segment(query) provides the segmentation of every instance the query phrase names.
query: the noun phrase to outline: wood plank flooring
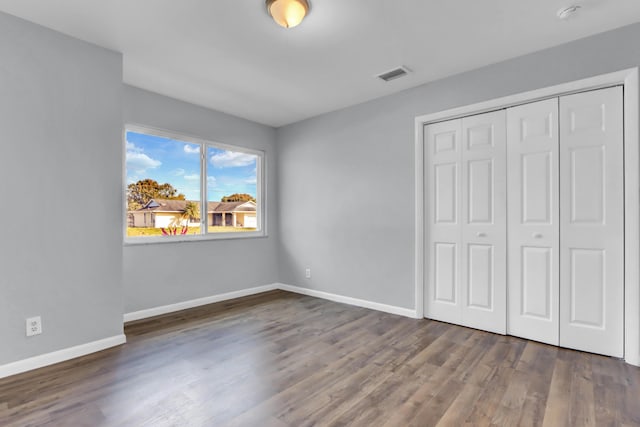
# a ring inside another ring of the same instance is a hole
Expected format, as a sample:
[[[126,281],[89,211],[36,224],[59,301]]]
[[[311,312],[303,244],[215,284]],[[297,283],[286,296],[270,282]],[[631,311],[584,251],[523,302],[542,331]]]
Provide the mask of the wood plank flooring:
[[[39,370],[0,380],[0,426],[7,426],[311,426],[640,426],[640,370],[617,360],[427,320],[416,320],[279,291],[275,291],[129,324],[125,330],[129,341],[126,345]]]

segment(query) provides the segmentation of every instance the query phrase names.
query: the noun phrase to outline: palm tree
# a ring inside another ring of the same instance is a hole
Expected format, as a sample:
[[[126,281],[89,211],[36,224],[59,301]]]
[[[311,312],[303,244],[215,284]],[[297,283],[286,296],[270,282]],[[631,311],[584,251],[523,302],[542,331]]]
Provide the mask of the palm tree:
[[[199,203],[191,201],[187,201],[184,209],[181,214],[181,221],[186,219],[188,224],[190,219],[195,219],[200,217]]]
[[[180,234],[185,235],[188,231],[188,225],[191,219],[196,219],[200,217],[199,203],[192,201],[187,201],[184,208],[181,212],[179,216],[173,219],[168,226],[168,230],[166,232],[163,228],[163,235],[175,235]],[[181,227],[181,229],[178,233],[178,227]]]

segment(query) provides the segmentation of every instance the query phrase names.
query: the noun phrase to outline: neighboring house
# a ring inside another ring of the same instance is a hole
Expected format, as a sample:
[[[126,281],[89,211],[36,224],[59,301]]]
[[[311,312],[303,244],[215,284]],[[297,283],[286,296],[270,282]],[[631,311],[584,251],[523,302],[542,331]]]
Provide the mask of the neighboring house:
[[[188,201],[184,200],[152,199],[141,209],[128,212],[128,227],[141,227],[164,228],[171,226],[181,226],[186,225],[194,227],[200,226],[200,218],[180,219]],[[207,202],[207,225],[252,228],[257,228],[256,202],[250,201],[246,202]]]

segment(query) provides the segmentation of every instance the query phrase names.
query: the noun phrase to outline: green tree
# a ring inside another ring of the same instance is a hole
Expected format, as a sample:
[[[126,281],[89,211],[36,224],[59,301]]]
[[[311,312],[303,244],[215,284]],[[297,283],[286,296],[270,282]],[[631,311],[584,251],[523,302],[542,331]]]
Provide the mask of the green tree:
[[[198,219],[200,216],[199,203],[191,201],[187,201],[185,207],[182,212],[182,219]]]
[[[221,202],[236,202],[243,201],[241,202],[251,201],[256,202],[256,199],[250,195],[245,193],[234,193],[233,195],[227,196],[222,197]]]
[[[160,184],[156,181],[151,179],[144,179],[128,185],[127,190],[127,207],[129,211],[138,209],[142,207],[150,200],[155,198],[175,200],[185,200],[184,194],[180,193],[169,183]]]
[[[174,219],[170,222],[169,227],[170,234],[175,235],[177,227],[188,227],[188,223],[193,219],[194,220],[199,219],[200,215],[199,203],[192,201],[187,201],[179,216],[174,217]]]

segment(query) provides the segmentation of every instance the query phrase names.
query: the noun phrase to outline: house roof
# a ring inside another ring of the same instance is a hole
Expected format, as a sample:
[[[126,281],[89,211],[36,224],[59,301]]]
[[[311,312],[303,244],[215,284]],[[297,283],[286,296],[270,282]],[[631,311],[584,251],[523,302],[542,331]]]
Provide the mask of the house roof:
[[[151,199],[144,207],[135,211],[136,212],[181,212],[185,209],[187,202],[193,202],[200,203],[197,201],[159,199]],[[256,212],[256,206],[255,202],[249,201],[245,202],[242,201],[238,202],[207,202],[207,213],[238,212]]]

